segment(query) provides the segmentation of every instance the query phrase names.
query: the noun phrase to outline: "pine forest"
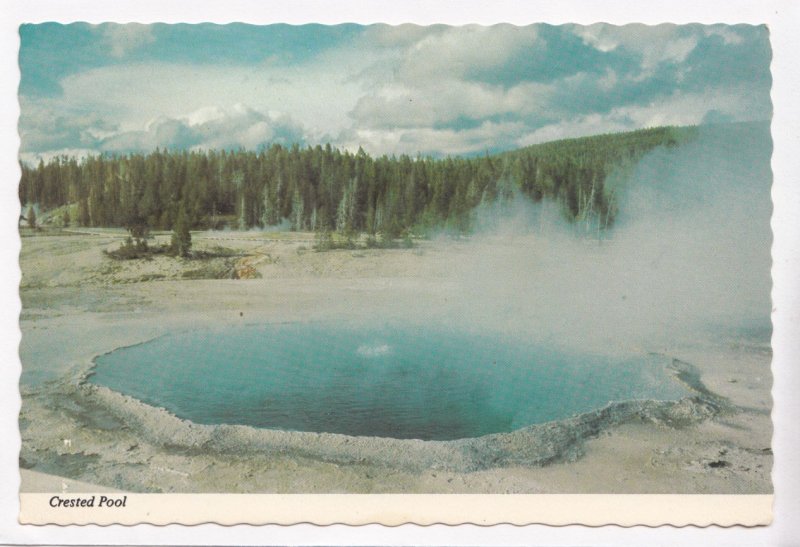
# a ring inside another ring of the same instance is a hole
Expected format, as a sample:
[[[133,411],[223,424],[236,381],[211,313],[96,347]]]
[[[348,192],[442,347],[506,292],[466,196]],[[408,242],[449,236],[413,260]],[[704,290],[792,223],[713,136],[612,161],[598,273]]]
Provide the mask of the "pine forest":
[[[643,154],[658,146],[674,146],[696,135],[695,127],[660,127],[629,132],[555,141],[503,153],[468,157],[372,157],[360,149],[355,154],[326,146],[303,147],[274,144],[259,151],[188,151],[156,150],[148,154],[98,155],[79,159],[63,156],[32,166],[23,164],[19,196],[24,208],[35,203],[42,212],[61,208],[59,223],[88,227],[124,227],[130,230],[174,230],[177,224],[195,229],[266,229],[272,227],[297,231],[334,232],[344,235],[367,234],[395,238],[405,235],[423,236],[437,230],[466,235],[473,229],[476,209],[522,196],[534,202],[545,200],[557,203],[568,222],[585,222],[600,230],[612,226],[617,211],[616,184]]]

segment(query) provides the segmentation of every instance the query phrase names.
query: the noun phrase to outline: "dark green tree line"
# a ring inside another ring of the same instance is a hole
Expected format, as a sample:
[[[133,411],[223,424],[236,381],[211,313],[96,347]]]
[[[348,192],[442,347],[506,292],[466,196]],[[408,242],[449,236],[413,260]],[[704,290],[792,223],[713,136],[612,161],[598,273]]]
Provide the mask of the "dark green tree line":
[[[231,227],[244,229],[282,226],[287,229],[325,232],[381,234],[394,238],[405,232],[445,229],[463,233],[471,230],[475,208],[523,195],[535,202],[547,199],[559,202],[567,220],[605,227],[613,223],[615,212],[614,189],[606,185],[610,174],[630,167],[646,152],[657,146],[673,146],[692,136],[694,129],[667,127],[558,141],[499,154],[476,157],[372,157],[360,149],[355,154],[326,145],[305,148],[275,144],[260,151],[170,151],[158,149],[149,154],[103,155],[84,158],[58,157],[34,166],[23,164],[19,196],[23,204],[37,203],[43,211],[69,204],[77,207],[72,222],[82,226],[122,226],[140,232],[147,229],[177,230],[183,235],[188,229]]]

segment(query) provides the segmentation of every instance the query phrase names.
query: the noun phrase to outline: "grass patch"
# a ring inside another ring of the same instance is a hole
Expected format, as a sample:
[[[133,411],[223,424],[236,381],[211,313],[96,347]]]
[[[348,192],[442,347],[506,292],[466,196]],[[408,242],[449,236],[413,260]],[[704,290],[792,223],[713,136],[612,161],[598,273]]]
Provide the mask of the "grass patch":
[[[377,249],[398,249],[402,248],[409,249],[415,246],[413,239],[407,234],[400,238],[393,238],[387,237],[382,234],[377,237],[374,235],[369,235],[362,240],[357,240],[351,237],[337,237],[333,234],[329,232],[321,232],[316,235],[315,242],[313,249],[318,252],[322,252],[334,250],[354,250]]]
[[[157,245],[149,245],[143,240],[134,241],[132,238],[127,238],[123,244],[117,249],[111,250],[102,250],[105,255],[115,260],[150,260],[157,256],[165,256],[178,257],[172,245],[166,243]],[[239,251],[221,246],[215,246],[209,249],[190,251],[187,255],[181,258],[188,260],[208,260],[218,258],[232,258],[246,256]]]
[[[86,234],[66,230],[59,227],[41,226],[37,226],[36,228],[32,228],[25,226],[19,226],[19,233],[20,237],[34,237],[57,236],[85,236]]]
[[[181,276],[184,279],[194,280],[207,279],[237,279],[235,266],[231,260],[224,260],[222,261],[217,261],[204,263],[197,268],[190,270],[184,271]]]
[[[148,260],[159,255],[173,255],[171,246],[167,244],[163,244],[154,246],[149,246],[145,240],[141,239],[135,241],[129,236],[122,245],[118,249],[112,250],[103,250],[104,255],[116,260],[134,260],[143,259]]]
[[[198,250],[190,252],[188,258],[202,260],[202,259],[221,258],[226,258],[241,257],[246,256],[241,251],[221,246],[214,246],[209,249],[203,250]]]
[[[166,279],[166,275],[157,273],[154,273],[150,274],[146,274],[139,277],[137,281],[142,282],[143,282]]]

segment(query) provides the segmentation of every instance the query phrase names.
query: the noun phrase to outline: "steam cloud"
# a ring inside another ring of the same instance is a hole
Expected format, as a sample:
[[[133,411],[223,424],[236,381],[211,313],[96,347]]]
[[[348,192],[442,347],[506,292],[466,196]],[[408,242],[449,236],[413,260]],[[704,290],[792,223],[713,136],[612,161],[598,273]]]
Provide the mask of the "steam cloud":
[[[512,204],[512,213],[473,240],[478,248],[461,264],[454,264],[465,297],[454,306],[454,320],[494,325],[543,343],[607,352],[637,350],[658,351],[674,344],[698,339],[698,335],[729,335],[744,332],[763,336],[770,329],[771,157],[772,144],[768,124],[732,124],[701,127],[697,139],[678,147],[654,149],[637,164],[621,195],[619,220],[603,241],[577,233],[561,219],[554,207],[523,204],[519,198]]]

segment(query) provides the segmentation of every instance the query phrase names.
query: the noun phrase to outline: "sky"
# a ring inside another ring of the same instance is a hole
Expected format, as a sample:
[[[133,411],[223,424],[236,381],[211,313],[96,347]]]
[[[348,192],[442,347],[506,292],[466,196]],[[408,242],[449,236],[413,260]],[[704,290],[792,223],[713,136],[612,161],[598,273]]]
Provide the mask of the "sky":
[[[310,145],[327,144],[354,151],[361,147],[372,155],[473,155],[512,149],[555,139],[665,125],[681,125],[771,119],[771,52],[767,27],[750,25],[496,26],[279,25],[45,24],[20,26],[20,159],[29,163],[59,155],[146,152],[156,149],[260,149],[273,143]]]

